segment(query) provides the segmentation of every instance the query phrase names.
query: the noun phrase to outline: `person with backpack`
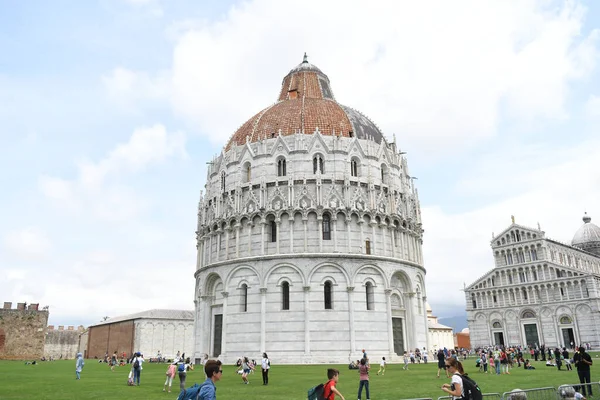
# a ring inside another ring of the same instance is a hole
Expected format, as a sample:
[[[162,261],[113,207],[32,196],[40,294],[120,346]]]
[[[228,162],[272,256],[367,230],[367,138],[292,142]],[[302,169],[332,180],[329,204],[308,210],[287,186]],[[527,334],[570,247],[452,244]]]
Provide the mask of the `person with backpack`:
[[[177,400],[216,400],[216,388],[215,383],[221,379],[223,371],[221,361],[217,360],[207,360],[204,364],[204,372],[208,378],[200,385],[196,384],[189,388],[182,391],[177,398]]]
[[[335,400],[335,395],[339,396],[341,400],[345,400],[344,396],[337,390],[336,385],[339,379],[339,370],[330,368],[327,372],[328,377],[329,381],[324,385],[323,394],[324,399],[329,400]],[[362,358],[367,360],[364,357]]]
[[[178,363],[177,370],[180,382],[180,391],[185,391],[185,385],[187,374],[187,370],[190,369],[189,360],[183,360],[183,359]]]
[[[443,384],[441,389],[453,397],[454,400],[463,400],[467,399],[472,400],[482,400],[483,396],[480,389],[477,385],[476,382],[469,378],[467,374],[465,374],[462,364],[457,360],[453,358],[448,358],[445,362],[445,368],[452,376],[450,384]]]
[[[263,385],[268,385],[268,375],[270,367],[270,361],[268,357],[266,351],[264,354],[263,352],[263,357],[261,363],[262,375],[263,381]]]
[[[132,361],[133,373],[133,380],[135,385],[139,386],[140,384],[140,379],[142,367],[142,365],[144,361],[143,357],[140,352],[136,352],[134,357]]]

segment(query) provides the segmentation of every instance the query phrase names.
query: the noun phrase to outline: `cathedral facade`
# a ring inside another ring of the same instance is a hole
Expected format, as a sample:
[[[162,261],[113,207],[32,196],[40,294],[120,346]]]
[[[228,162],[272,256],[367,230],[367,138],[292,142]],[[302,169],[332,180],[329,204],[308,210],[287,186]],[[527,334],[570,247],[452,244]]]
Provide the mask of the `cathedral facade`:
[[[361,113],[336,102],[327,75],[305,60],[285,75],[277,102],[258,113],[236,131],[219,155],[209,163],[205,193],[201,196],[198,212],[195,311],[195,358],[205,354],[231,363],[243,355],[258,359],[263,351],[279,363],[347,362],[358,358],[363,348],[369,350],[369,356],[393,359],[410,348],[428,347],[425,277],[422,254],[422,228],[418,195],[408,171],[406,159],[393,142],[389,143],[375,124]]]
[[[465,289],[471,345],[475,347],[490,345],[523,345],[532,346],[544,344],[548,347],[570,347],[572,343],[576,345],[590,343],[594,348],[600,345],[600,228],[592,223],[590,216],[584,215],[584,225],[576,232],[570,246],[547,238],[545,232],[513,223],[491,242],[495,267]]]

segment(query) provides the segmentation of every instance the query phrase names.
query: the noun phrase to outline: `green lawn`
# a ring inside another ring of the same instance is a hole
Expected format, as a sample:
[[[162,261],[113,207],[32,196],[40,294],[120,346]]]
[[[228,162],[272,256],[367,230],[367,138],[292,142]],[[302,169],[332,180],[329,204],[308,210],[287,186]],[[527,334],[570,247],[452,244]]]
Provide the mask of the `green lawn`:
[[[139,388],[126,386],[129,367],[119,367],[112,373],[107,365],[87,359],[80,382],[75,380],[75,361],[68,361],[43,362],[36,365],[26,365],[18,361],[0,361],[0,399],[104,399],[173,399],[177,398],[178,378],[174,380],[173,393],[169,394],[161,392],[165,377],[166,365],[145,363]],[[273,363],[268,387],[263,386],[260,371],[250,376],[250,385],[243,385],[233,366],[225,366],[222,380],[217,383],[218,400],[269,400],[306,399],[306,391],[311,387],[326,380],[327,365],[293,366],[279,366]],[[444,394],[439,387],[448,380],[444,377],[436,378],[436,363],[410,365],[409,371],[402,371],[402,365],[388,365],[385,376],[377,376],[375,366],[370,378],[371,400],[395,400],[422,397],[431,397],[435,399]],[[479,374],[474,366],[475,359],[471,358],[465,363],[467,372],[477,381],[484,393],[509,391],[515,388],[523,389],[573,383],[578,381],[576,372],[559,371],[555,368],[546,367],[542,362],[534,363],[536,370],[526,371],[521,368],[514,368],[509,375]],[[345,366],[338,366],[341,372],[338,388],[348,400],[357,399],[358,375],[356,370],[349,370]],[[202,371],[196,370],[188,373],[187,386],[204,380]],[[599,381],[595,369],[600,367],[592,367],[592,380]]]

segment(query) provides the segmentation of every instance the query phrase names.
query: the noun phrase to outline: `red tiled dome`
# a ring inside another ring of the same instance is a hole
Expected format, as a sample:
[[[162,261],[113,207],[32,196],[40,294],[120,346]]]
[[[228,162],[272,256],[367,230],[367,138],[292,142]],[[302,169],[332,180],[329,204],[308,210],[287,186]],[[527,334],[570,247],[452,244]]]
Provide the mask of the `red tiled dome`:
[[[342,105],[335,101],[327,76],[316,67],[308,62],[305,55],[303,62],[293,69],[284,77],[278,101],[255,115],[242,125],[234,134],[226,146],[227,150],[234,144],[241,145],[245,143],[248,137],[249,142],[254,142],[264,137],[273,137],[280,131],[283,136],[294,134],[298,132],[312,134],[317,127],[322,135],[332,135],[349,137],[354,136],[363,139],[370,137],[377,142],[382,141],[382,134],[376,125],[361,113],[351,108]]]

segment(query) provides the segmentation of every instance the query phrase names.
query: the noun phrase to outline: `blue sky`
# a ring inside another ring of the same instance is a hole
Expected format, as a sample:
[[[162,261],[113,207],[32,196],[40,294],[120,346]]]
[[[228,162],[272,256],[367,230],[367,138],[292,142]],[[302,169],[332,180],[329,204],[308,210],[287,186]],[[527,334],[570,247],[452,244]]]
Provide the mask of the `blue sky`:
[[[337,100],[369,115],[407,153],[411,173],[416,176],[424,218],[428,298],[438,316],[453,315],[465,308],[460,288],[493,267],[488,239],[508,226],[512,213],[524,226],[540,224],[550,237],[569,243],[585,209],[600,221],[600,183],[598,122],[600,118],[599,46],[600,8],[596,3],[548,1],[371,2],[367,8],[359,2],[304,2],[301,9],[296,3],[261,0],[244,2],[136,0],[0,2],[0,188],[0,291],[6,301],[49,304],[51,324],[91,324],[106,315],[112,316],[154,308],[192,308],[195,260],[194,238],[196,205],[205,180],[205,162],[219,152],[229,136],[247,119],[276,99],[283,75],[302,60],[303,52],[329,76]]]

